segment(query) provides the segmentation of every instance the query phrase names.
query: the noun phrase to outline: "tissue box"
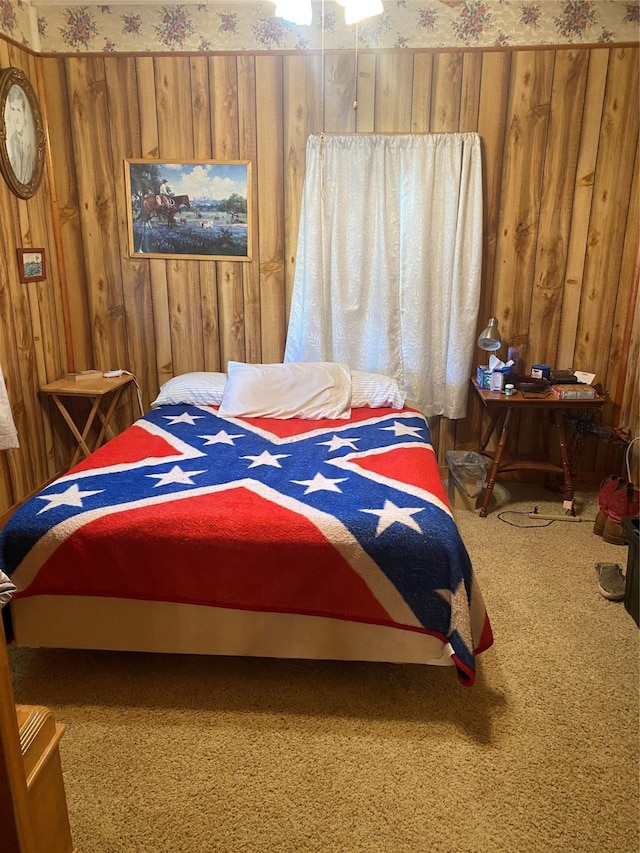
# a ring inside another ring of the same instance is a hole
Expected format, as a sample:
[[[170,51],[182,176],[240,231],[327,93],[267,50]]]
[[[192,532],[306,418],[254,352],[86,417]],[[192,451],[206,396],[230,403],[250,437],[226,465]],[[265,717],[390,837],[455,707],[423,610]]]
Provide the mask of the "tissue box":
[[[502,390],[513,365],[506,365],[492,370],[489,366],[484,366],[478,365],[476,371],[476,381],[479,388],[486,390]],[[499,387],[492,388],[492,374],[500,374],[500,378]]]
[[[476,372],[476,382],[479,388],[489,390],[490,384],[491,371],[488,365],[482,366],[478,364]]]

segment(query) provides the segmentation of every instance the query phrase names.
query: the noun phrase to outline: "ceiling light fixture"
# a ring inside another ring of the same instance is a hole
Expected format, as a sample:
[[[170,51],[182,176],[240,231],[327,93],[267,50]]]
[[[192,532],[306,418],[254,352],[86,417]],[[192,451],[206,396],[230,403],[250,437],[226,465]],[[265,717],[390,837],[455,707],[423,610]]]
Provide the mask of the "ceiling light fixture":
[[[276,0],[276,4],[275,15],[293,23],[300,25],[309,25],[312,21],[312,9],[311,0]]]
[[[276,5],[275,16],[299,25],[309,25],[312,21],[312,9],[311,0],[271,0]],[[351,25],[384,12],[382,0],[337,0],[335,1],[345,9],[345,21],[347,25]]]
[[[382,0],[336,0],[339,4],[345,8],[345,21],[348,26],[366,19],[383,13],[384,11]]]

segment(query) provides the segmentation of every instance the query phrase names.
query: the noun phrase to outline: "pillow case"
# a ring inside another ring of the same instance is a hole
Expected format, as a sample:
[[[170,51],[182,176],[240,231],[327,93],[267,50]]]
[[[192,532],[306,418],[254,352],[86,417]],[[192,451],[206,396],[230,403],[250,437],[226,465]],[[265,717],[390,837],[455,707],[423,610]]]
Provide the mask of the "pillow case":
[[[351,404],[352,408],[363,407],[379,408],[386,407],[400,409],[405,405],[406,395],[395,380],[383,374],[352,370],[352,397]]]
[[[248,364],[230,361],[228,365],[228,377],[219,411],[221,415],[233,417],[253,417],[320,419],[345,419],[350,416],[351,384],[351,374],[348,366],[331,362],[295,362],[267,364]]]
[[[162,405],[178,405],[182,404],[205,405],[219,405],[222,399],[224,389],[227,379],[226,374],[213,372],[193,372],[176,376],[166,382],[161,386],[158,396],[151,404],[151,408],[156,408]]]

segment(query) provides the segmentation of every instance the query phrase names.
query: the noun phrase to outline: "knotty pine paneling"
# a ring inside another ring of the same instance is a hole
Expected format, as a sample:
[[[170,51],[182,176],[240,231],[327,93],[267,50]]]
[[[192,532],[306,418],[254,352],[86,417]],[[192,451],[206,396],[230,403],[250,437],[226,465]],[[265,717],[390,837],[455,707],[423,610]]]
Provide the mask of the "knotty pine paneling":
[[[519,345],[525,370],[534,360],[594,371],[612,395],[604,418],[639,433],[637,377],[638,331],[632,319],[638,296],[638,48],[616,47],[471,51],[351,51],[326,53],[128,56],[122,55],[36,57],[0,39],[0,64],[21,66],[39,86],[48,122],[50,159],[42,186],[31,201],[17,200],[0,181],[0,316],[0,358],[21,439],[20,450],[0,452],[0,513],[53,475],[68,457],[69,438],[58,417],[42,408],[37,388],[70,368],[128,368],[139,378],[146,407],[169,376],[194,370],[223,370],[228,360],[275,361],[282,359],[293,282],[307,136],[312,133],[476,131],[481,135],[484,165],[484,223],[483,278],[478,325],[497,315],[505,343]],[[128,257],[124,160],[139,157],[157,159],[239,159],[252,161],[251,262],[142,259]],[[476,447],[485,415],[472,399],[466,420],[435,425],[440,462],[448,449]],[[15,247],[42,244],[48,250],[48,281],[23,286],[17,282]],[[600,441],[585,442],[581,470],[608,473],[621,461]],[[518,447],[537,450],[540,434],[535,424],[521,423]],[[117,415],[122,427],[137,413],[130,398]]]
[[[285,300],[285,240],[284,189],[283,64],[279,57],[259,56],[255,58],[256,103],[263,108],[256,110],[255,136],[261,143],[257,149],[254,178],[257,190],[257,239],[256,248],[259,272],[260,323],[260,339],[261,361],[267,363],[280,361],[284,352],[286,323]]]
[[[254,57],[240,56],[238,60],[238,101],[239,105],[238,124],[238,155],[240,160],[247,160],[255,165],[257,157],[256,112],[256,78]],[[239,268],[242,274],[244,326],[244,360],[253,363],[262,362],[261,351],[260,274],[260,263],[240,263]],[[252,175],[253,188],[248,202],[251,216],[251,230],[249,235],[251,259],[258,257],[258,241],[259,223],[257,215],[257,204],[256,175]]]
[[[429,131],[433,133],[453,133],[458,132],[462,97],[462,75],[463,53],[436,53],[432,61],[432,94]]]
[[[598,146],[598,156],[594,180],[583,275],[583,288],[586,298],[582,298],[574,352],[574,357],[583,362],[588,361],[607,386],[613,388],[620,365],[617,356],[620,349],[621,329],[614,322],[617,305],[621,299],[626,314],[631,284],[627,277],[619,278],[627,226],[637,222],[637,200],[630,196],[638,147],[638,50],[614,49],[610,51]]]
[[[568,365],[573,363],[578,320],[583,293],[583,276],[594,180],[597,164],[599,136],[607,77],[609,56],[608,49],[588,52],[588,66],[586,88],[582,105],[582,116],[575,182],[574,186],[566,267],[562,298],[562,311],[557,343],[557,363]]]
[[[321,132],[323,128],[324,100],[322,85],[322,65],[321,56],[308,57],[300,55],[285,56],[283,68],[284,78],[283,84],[284,100],[283,122],[284,132],[283,146],[285,203],[284,214],[285,240],[285,315],[289,314],[294,274],[299,218],[304,177],[306,141],[309,135]]]
[[[125,181],[117,178],[124,176],[124,167],[118,172],[118,167],[126,157],[137,158],[141,156],[141,141],[139,112],[137,108],[137,84],[135,59],[131,57],[117,57],[117,61],[105,66],[106,95],[110,122],[109,142],[110,146],[110,159],[115,173],[114,190],[117,236],[113,243],[119,247],[119,257],[123,259],[121,266],[122,278],[122,303],[127,350],[127,363],[136,363],[136,375],[142,387],[148,387],[157,381],[157,366],[153,330],[153,315],[149,264],[135,259],[124,261],[127,253],[128,227],[126,211]],[[121,425],[125,426],[139,412],[126,411],[126,404],[134,403],[130,395],[124,395],[123,405],[124,410],[119,416]],[[121,361],[114,361],[111,366],[118,367]]]
[[[410,133],[411,129],[412,86],[413,74],[413,57],[409,54],[402,51],[392,53],[381,53],[376,58],[375,99],[374,128],[376,133]],[[402,85],[399,81],[411,81],[411,85]],[[336,132],[345,132],[338,129]]]
[[[49,240],[52,230],[51,198],[49,169],[45,168],[40,191],[30,199],[22,200],[13,195],[4,181],[0,180],[0,303],[0,361],[20,442],[20,449],[0,452],[0,505],[4,509],[31,491],[34,483],[44,483],[60,467],[60,453],[66,453],[66,446],[58,444],[39,400],[39,386],[60,374],[62,368],[63,322],[60,311],[58,266],[54,246]],[[16,253],[17,247],[45,247],[47,251],[48,278],[45,282],[19,283]],[[38,64],[34,58],[16,46],[0,40],[0,65],[17,67],[24,71],[37,93],[40,83]]]

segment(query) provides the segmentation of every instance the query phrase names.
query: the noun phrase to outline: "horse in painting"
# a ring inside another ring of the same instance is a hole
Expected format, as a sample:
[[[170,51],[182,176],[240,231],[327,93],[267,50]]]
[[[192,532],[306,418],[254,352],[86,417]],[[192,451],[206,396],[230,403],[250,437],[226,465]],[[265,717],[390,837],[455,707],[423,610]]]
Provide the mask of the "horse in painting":
[[[188,195],[183,195],[171,196],[173,203],[169,206],[159,203],[155,195],[147,195],[143,202],[143,213],[145,221],[149,223],[153,215],[165,217],[168,225],[173,227],[175,214],[181,206],[190,208],[190,203]]]

